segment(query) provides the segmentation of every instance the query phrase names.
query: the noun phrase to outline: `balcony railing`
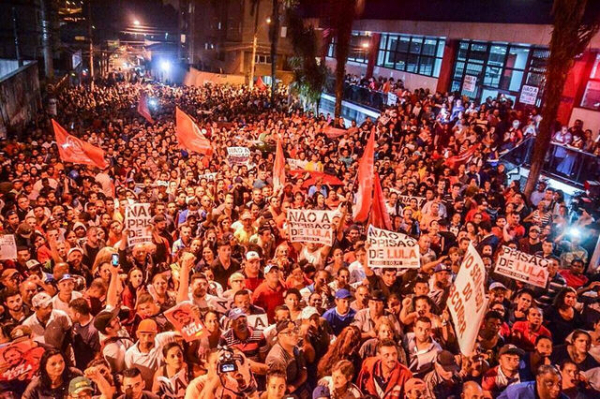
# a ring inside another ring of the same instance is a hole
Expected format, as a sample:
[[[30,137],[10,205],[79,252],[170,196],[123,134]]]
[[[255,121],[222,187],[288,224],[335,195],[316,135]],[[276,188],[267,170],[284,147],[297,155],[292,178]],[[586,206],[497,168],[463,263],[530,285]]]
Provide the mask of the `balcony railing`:
[[[381,91],[373,90],[366,87],[344,82],[344,91],[343,100],[351,102],[379,111],[384,108],[384,106],[388,104],[388,94]],[[331,77],[327,82],[325,91],[329,94],[335,96],[335,81]]]

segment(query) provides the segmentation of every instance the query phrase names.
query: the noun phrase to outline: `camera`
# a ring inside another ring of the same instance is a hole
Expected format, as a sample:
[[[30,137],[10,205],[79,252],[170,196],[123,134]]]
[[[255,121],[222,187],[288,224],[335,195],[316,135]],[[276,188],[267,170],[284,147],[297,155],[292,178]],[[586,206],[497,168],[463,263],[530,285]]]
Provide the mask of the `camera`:
[[[219,373],[227,373],[234,372],[238,370],[237,362],[236,361],[238,356],[235,355],[233,351],[228,348],[223,348],[222,354],[219,357],[217,365],[217,369]]]

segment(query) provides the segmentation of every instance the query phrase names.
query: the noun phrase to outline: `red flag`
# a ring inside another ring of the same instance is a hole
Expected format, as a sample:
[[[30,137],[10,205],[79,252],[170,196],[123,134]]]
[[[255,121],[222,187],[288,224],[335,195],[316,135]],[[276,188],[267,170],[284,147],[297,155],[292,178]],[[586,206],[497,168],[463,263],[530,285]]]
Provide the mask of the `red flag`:
[[[357,222],[364,222],[368,218],[373,198],[372,190],[374,182],[374,175],[373,171],[374,159],[374,151],[375,131],[373,128],[358,168],[358,189],[356,197],[356,202],[353,209],[353,219]]]
[[[340,186],[344,185],[343,181],[335,176],[327,174],[323,172],[316,171],[298,170],[290,170],[289,173],[297,178],[300,177],[306,177],[308,174],[310,177],[304,181],[302,187],[308,188],[316,183],[317,179],[321,179],[323,185],[327,185],[334,186]]]
[[[459,154],[454,156],[449,157],[444,163],[446,165],[450,167],[450,168],[454,168],[459,165],[468,162],[472,157],[477,149],[479,145],[475,144]]]
[[[388,213],[378,173],[375,173],[374,176],[373,199],[373,210],[371,214],[371,224],[375,227],[388,230],[392,230],[392,223]]]
[[[348,132],[347,130],[338,128],[335,128],[330,125],[324,127],[322,131],[327,137],[331,139],[336,138],[342,136]]]
[[[104,158],[104,151],[101,149],[75,137],[67,133],[65,129],[52,118],[52,123],[60,156],[63,161],[86,165],[93,166],[103,169],[107,167],[108,163]]]
[[[148,107],[148,103],[146,94],[144,91],[140,91],[140,97],[137,108],[138,113],[148,121],[148,122],[152,124],[155,122],[152,118]]]
[[[281,141],[281,138],[278,138],[277,141],[276,153],[275,157],[273,175],[273,181],[274,191],[278,192],[279,189],[283,189],[285,182],[285,158]]]
[[[264,83],[261,77],[258,77],[257,82],[256,80],[255,87],[256,87],[261,90],[265,90],[267,87]]]
[[[179,142],[179,146],[185,150],[192,151],[210,156],[212,152],[211,142],[202,134],[200,130],[191,118],[177,107],[176,110],[176,134]]]

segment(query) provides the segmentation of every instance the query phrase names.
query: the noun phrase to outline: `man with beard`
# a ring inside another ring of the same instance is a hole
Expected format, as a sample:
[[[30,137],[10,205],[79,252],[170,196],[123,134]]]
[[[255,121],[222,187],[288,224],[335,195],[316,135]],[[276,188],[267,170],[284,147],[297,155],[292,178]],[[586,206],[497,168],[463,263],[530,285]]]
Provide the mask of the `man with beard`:
[[[139,324],[136,333],[138,340],[135,344],[128,349],[125,356],[125,363],[128,368],[134,367],[139,369],[145,382],[146,386],[151,386],[154,376],[154,372],[164,364],[164,357],[162,353],[162,349],[168,342],[174,342],[179,333],[172,331],[158,333],[158,325],[153,319],[144,319]]]
[[[73,247],[68,251],[67,258],[67,262],[69,265],[69,274],[75,275],[79,275],[85,278],[86,282],[86,286],[90,285],[93,279],[93,276],[88,266],[89,265],[84,264],[83,261],[84,254],[82,249],[78,247]]]
[[[4,313],[0,315],[0,323],[10,323],[19,324],[25,320],[32,313],[28,306],[24,304],[21,294],[17,289],[7,289],[2,294],[2,305],[4,308]]]
[[[377,345],[377,356],[365,359],[357,379],[357,384],[359,388],[364,394],[376,397],[381,397],[400,398],[404,397],[404,384],[413,376],[408,368],[403,365],[398,361],[399,355],[399,350],[394,341],[390,340],[384,340]]]
[[[558,370],[553,365],[544,365],[539,368],[535,381],[520,383],[511,385],[500,394],[496,399],[512,399],[516,398],[523,399],[567,399],[568,397],[561,392],[562,388],[561,380],[561,376]]]
[[[84,254],[82,262],[87,265],[93,265],[95,261],[97,255],[101,248],[105,247],[105,243],[101,240],[101,232],[99,227],[92,226],[87,230],[86,237],[87,239],[83,247]]]
[[[72,325],[71,321],[65,312],[52,308],[52,298],[45,291],[37,294],[33,297],[32,302],[34,313],[25,320],[22,324],[31,328],[32,332],[32,338],[38,343],[47,345],[59,350],[63,350],[69,343]]]

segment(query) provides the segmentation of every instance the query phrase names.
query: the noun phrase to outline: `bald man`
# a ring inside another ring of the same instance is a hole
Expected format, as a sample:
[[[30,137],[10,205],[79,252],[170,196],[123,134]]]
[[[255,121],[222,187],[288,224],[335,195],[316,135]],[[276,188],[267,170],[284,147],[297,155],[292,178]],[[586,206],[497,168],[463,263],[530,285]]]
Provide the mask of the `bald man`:
[[[463,390],[461,394],[461,399],[483,399],[484,395],[482,387],[478,383],[474,381],[466,381],[463,386]]]

